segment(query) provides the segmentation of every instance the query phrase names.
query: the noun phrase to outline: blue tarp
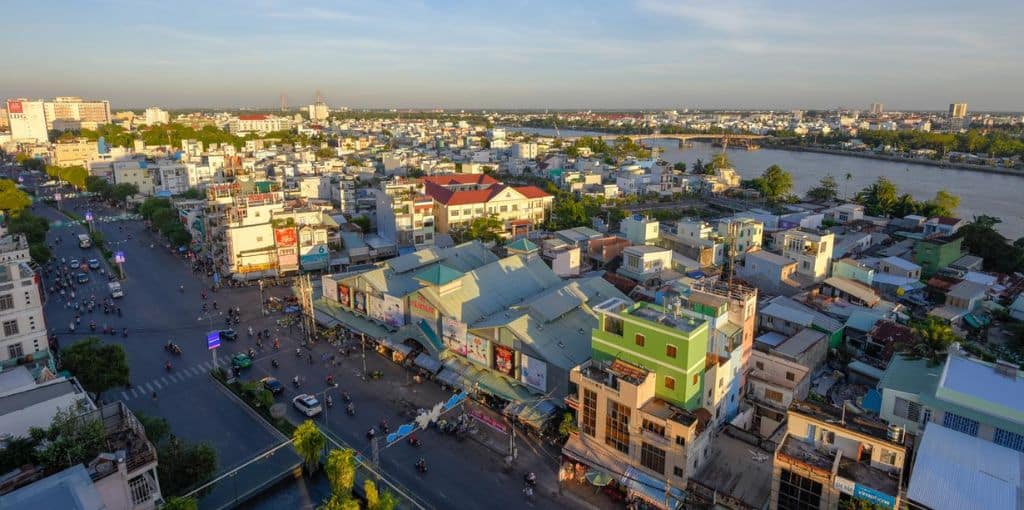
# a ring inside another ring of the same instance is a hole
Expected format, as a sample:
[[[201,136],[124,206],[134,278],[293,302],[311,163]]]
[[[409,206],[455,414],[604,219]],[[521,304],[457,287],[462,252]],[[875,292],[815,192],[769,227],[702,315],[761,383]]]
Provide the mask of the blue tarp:
[[[866,410],[878,414],[880,411],[882,400],[882,395],[877,389],[871,388],[864,396],[861,403],[861,407]]]
[[[633,467],[629,467],[620,482],[632,492],[659,507],[674,510],[681,508],[687,493],[673,485],[666,496],[665,482],[638,470]]]

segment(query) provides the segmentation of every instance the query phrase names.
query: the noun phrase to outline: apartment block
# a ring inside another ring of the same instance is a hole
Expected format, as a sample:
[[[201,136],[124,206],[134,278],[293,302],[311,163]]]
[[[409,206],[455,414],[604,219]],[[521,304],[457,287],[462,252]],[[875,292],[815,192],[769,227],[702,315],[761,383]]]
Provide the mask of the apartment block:
[[[31,261],[28,242],[23,234],[9,235],[5,233],[0,239],[0,324],[3,334],[0,338],[0,366],[6,368],[18,365],[29,365],[36,369],[34,375],[38,375],[38,370],[47,367],[54,369],[43,311],[43,303],[40,283]]]
[[[85,138],[76,138],[71,140],[59,140],[53,145],[52,152],[52,160],[54,165],[61,167],[78,166],[87,167],[88,163],[95,160],[99,157],[97,142],[89,140]]]
[[[763,224],[759,221],[748,218],[726,218],[718,222],[717,231],[718,235],[725,239],[727,244],[733,255],[738,260],[743,260],[747,252],[760,249],[763,241]]]
[[[437,230],[441,233],[467,228],[477,218],[493,216],[502,222],[504,235],[509,238],[525,235],[538,225],[544,222],[553,202],[553,196],[534,186],[513,187],[504,185],[484,174],[447,174],[423,177],[424,192],[433,199]]]

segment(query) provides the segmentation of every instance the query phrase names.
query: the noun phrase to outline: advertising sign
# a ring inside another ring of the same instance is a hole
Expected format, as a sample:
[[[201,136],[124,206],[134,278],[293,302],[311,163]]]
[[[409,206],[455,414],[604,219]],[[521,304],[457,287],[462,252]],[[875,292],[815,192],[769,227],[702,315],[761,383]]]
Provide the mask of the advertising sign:
[[[321,280],[322,280],[323,296],[327,299],[337,302],[339,301],[338,290],[338,283],[329,275],[324,275]]]
[[[338,284],[338,293],[339,297],[338,300],[341,305],[348,308],[352,308],[351,292],[350,288],[346,285]]]
[[[23,107],[21,101],[7,101],[8,108],[8,112],[14,114],[19,114],[23,113]]]
[[[283,269],[293,269],[298,267],[298,255],[295,248],[287,248],[278,250],[278,266]]]
[[[381,294],[367,292],[367,301],[368,315],[373,319],[384,323],[384,316],[385,318],[383,295]]]
[[[114,259],[115,257],[115,263],[116,263],[120,264],[125,262],[126,260],[125,255],[123,251],[117,251],[119,252],[115,252]]]
[[[430,319],[436,319],[437,309],[424,297],[420,293],[416,293],[410,298],[411,308],[411,313],[419,317]]]
[[[366,315],[367,311],[367,296],[365,292],[361,291],[355,291],[353,294],[353,308],[357,311]]]
[[[489,341],[486,339],[471,333],[466,334],[467,349],[466,358],[472,361],[484,365],[488,365],[489,359],[488,353],[489,349]]]
[[[490,416],[481,410],[475,409],[471,409],[468,413],[471,417],[484,424],[501,433],[508,433],[507,426],[501,421]]]
[[[493,368],[507,376],[513,376],[514,372],[514,352],[509,348],[498,344],[494,344],[494,363]]]
[[[275,229],[274,233],[275,237],[275,241],[278,248],[289,247],[294,247],[297,243],[297,235],[295,227],[287,227],[283,228]]]
[[[442,317],[442,338],[444,343],[451,351],[463,356],[467,356],[467,344],[466,342],[467,328],[465,324],[450,317]]]
[[[546,391],[546,363],[522,353],[520,354],[521,370],[520,380],[525,384],[540,391]]]
[[[300,264],[305,269],[319,269],[327,266],[329,259],[329,251],[326,245],[316,245],[300,254]]]
[[[895,499],[894,497],[872,488],[856,483],[853,496],[856,498],[863,500],[883,508],[895,508]]]
[[[384,318],[384,322],[390,326],[395,327],[402,327],[405,323],[404,315],[405,313],[403,299],[386,294],[383,295]]]
[[[207,338],[208,346],[208,350],[212,350],[216,349],[220,347],[220,331],[218,330],[208,332]]]

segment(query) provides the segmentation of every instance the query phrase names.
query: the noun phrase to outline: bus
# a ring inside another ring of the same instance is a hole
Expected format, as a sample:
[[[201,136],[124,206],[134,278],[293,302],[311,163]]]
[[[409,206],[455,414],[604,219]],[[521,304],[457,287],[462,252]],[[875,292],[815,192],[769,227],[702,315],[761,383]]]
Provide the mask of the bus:
[[[86,234],[81,234],[78,236],[80,248],[85,249],[90,248],[92,245],[91,238]]]

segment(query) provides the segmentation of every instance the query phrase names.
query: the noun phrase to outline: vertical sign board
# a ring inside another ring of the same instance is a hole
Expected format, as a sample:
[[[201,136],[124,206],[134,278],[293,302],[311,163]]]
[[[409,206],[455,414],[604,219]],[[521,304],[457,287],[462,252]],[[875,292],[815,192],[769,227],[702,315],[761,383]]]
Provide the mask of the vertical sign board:
[[[337,284],[338,292],[338,302],[343,306],[347,308],[352,308],[351,294],[351,290],[349,286],[341,284]]]
[[[402,327],[405,323],[405,308],[403,299],[387,294],[383,294],[384,322],[390,326],[395,327]]]
[[[536,358],[533,358],[523,353],[520,353],[521,372],[520,377],[521,381],[528,386],[543,392],[547,392],[546,385],[546,363]]]
[[[467,356],[467,341],[466,343],[467,328],[466,324],[459,321],[452,317],[442,316],[442,340],[449,350],[463,356]]]
[[[505,375],[510,377],[514,377],[515,366],[514,361],[514,351],[508,347],[498,344],[493,344],[494,348],[493,356],[494,362],[493,368]]]
[[[365,292],[356,290],[358,291],[353,292],[353,309],[363,314],[367,314],[367,295]]]
[[[490,341],[486,339],[471,333],[467,333],[466,337],[467,347],[467,352],[466,357],[471,361],[486,366],[489,364]]]
[[[216,349],[220,347],[220,332],[215,330],[216,331],[210,331],[207,336],[208,350],[212,350]]]
[[[323,295],[326,299],[331,300],[335,302],[339,302],[339,294],[338,296],[339,286],[337,281],[332,278],[331,275],[323,275],[321,279],[322,283]]]

